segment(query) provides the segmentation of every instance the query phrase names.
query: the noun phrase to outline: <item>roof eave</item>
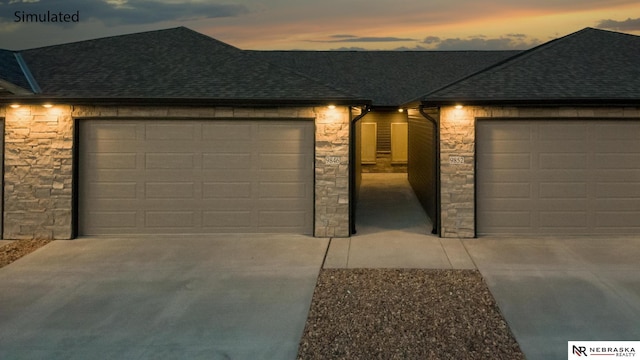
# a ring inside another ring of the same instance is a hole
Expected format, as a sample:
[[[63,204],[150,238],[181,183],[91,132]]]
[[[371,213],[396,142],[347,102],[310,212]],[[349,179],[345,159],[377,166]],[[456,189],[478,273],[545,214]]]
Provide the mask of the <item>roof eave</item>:
[[[540,106],[544,107],[561,106],[615,106],[640,106],[640,98],[635,99],[631,98],[578,98],[556,99],[484,99],[457,98],[459,99],[426,99],[419,102],[412,103],[412,105],[418,104],[424,106],[452,106],[456,105],[475,106]]]
[[[0,104],[20,103],[24,105],[49,103],[58,104],[87,105],[120,106],[133,105],[138,106],[142,105],[147,106],[217,106],[250,107],[297,106],[314,106],[325,105],[348,106],[371,105],[371,101],[364,99],[327,98],[309,99],[227,99],[205,98],[151,98],[129,97],[70,97],[48,96],[8,96],[0,98]]]

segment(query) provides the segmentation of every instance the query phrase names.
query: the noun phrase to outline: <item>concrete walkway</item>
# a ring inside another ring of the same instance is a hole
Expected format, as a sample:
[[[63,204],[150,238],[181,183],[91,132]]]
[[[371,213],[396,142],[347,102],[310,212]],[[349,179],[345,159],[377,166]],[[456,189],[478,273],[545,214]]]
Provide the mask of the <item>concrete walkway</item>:
[[[328,240],[296,235],[222,235],[202,237],[163,237],[124,239],[81,239],[69,241],[55,241],[0,270],[0,359],[295,359],[320,267],[326,251]]]

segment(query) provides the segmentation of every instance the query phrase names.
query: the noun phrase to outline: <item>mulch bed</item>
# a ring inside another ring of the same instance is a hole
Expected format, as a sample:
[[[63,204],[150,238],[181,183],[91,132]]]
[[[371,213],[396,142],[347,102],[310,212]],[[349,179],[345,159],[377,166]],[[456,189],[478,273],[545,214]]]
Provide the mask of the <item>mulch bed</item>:
[[[518,344],[512,335],[480,273],[475,270],[374,269],[323,269],[320,273],[310,311],[298,351],[298,359],[525,359]]]
[[[34,251],[50,242],[50,240],[15,240],[8,244],[0,247],[0,268],[5,266]]]

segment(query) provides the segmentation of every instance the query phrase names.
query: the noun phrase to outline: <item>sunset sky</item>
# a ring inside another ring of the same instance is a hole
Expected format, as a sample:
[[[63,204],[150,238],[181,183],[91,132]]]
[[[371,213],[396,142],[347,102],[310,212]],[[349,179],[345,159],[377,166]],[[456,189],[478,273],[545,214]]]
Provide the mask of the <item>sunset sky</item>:
[[[497,0],[489,1],[465,0],[182,0],[0,0],[0,48],[16,50],[129,33],[183,26],[187,27],[243,49],[270,50],[335,50],[339,49],[394,50],[459,50],[526,49],[554,38],[588,27],[593,27],[640,35],[640,0]],[[79,14],[79,23],[40,23],[16,21],[21,14],[46,14],[57,13]]]

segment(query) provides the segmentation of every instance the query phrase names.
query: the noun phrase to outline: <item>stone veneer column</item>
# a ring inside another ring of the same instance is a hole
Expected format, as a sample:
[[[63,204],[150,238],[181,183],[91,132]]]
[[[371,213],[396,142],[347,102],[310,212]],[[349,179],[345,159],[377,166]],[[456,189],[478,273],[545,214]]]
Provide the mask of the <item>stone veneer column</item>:
[[[73,125],[69,106],[55,106],[47,109],[40,105],[28,106],[24,105],[16,109],[7,108],[5,118],[4,199],[4,220],[3,239],[69,239],[73,236],[72,225],[72,185],[73,171],[72,167]]]
[[[349,237],[349,137],[350,115],[348,107],[337,107],[333,109],[323,108],[316,108],[316,114],[315,187],[315,207],[314,236],[319,237]]]
[[[440,151],[441,219],[441,237],[458,237],[465,238],[474,237],[475,233],[474,224],[474,168],[475,118],[473,109],[468,108],[456,109],[452,107],[442,107],[440,115]],[[465,159],[463,163],[454,165],[451,161],[452,157]]]

